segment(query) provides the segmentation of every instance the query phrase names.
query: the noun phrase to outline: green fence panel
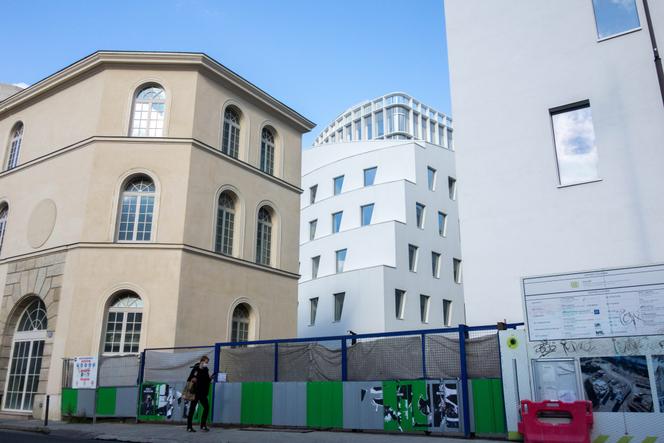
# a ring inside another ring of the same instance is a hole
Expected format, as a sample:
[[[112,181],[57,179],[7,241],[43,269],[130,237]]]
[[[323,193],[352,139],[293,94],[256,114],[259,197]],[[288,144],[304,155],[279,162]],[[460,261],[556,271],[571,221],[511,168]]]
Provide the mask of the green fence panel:
[[[273,391],[271,382],[243,382],[241,392],[241,423],[252,425],[272,425],[272,403]]]
[[[102,387],[97,389],[96,408],[96,412],[98,416],[112,416],[115,414],[116,406],[116,392],[117,392],[115,387]]]
[[[342,382],[307,382],[307,426],[315,428],[343,428],[343,386]]]
[[[74,389],[68,388],[63,388],[61,398],[61,414],[63,417],[70,416],[74,416],[77,414],[78,400],[78,391]]]
[[[383,381],[384,417],[384,430],[389,431],[410,432],[429,431],[428,417],[420,411],[419,405],[421,401],[429,404],[426,380],[414,380],[412,381]]]
[[[506,428],[503,397],[502,390],[502,381],[499,379],[471,379],[473,395],[473,409],[475,424],[475,430],[476,434],[502,434],[506,433]]]

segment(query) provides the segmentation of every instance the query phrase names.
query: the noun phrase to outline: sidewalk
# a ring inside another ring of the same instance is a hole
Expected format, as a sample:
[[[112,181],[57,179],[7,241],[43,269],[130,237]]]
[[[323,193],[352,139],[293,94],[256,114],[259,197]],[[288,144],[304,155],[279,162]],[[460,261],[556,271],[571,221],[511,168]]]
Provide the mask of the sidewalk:
[[[380,434],[353,432],[331,432],[269,428],[225,428],[213,427],[209,433],[197,432],[193,434],[185,432],[185,425],[155,424],[148,423],[136,424],[108,423],[90,424],[72,424],[61,422],[51,422],[45,429],[42,422],[31,420],[0,420],[0,429],[16,430],[47,433],[54,436],[72,438],[82,438],[112,441],[139,442],[206,442],[229,443],[275,443],[279,442],[308,443],[377,443],[381,442],[394,443],[433,443],[439,441],[449,443],[489,442],[489,440],[467,440],[459,438],[444,438],[439,436]]]

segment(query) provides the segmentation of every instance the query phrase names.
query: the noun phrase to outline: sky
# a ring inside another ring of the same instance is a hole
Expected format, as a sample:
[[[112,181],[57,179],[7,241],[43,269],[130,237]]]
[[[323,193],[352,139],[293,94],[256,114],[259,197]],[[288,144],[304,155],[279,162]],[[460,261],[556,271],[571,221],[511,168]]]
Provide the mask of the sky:
[[[3,17],[20,17],[4,21],[0,34],[0,82],[32,84],[97,50],[143,50],[204,52],[316,123],[318,127],[303,137],[303,147],[308,147],[319,132],[339,114],[356,103],[395,91],[403,91],[441,112],[451,115],[444,21],[443,0],[188,0],[106,0],[60,0],[2,0]]]

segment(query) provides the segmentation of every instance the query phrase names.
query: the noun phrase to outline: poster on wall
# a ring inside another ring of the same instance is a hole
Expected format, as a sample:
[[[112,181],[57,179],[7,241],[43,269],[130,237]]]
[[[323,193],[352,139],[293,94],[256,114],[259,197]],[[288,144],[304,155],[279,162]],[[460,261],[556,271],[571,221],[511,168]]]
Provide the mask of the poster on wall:
[[[433,403],[433,428],[442,432],[449,431],[460,431],[458,389],[456,380],[451,382],[431,383],[431,395]]]
[[[580,359],[583,383],[586,399],[592,402],[594,412],[653,412],[653,401],[647,363],[645,356],[620,356],[618,357],[596,357]]]
[[[664,355],[654,355],[653,358],[653,364],[655,383],[657,394],[659,400],[660,412],[664,412]]]
[[[153,383],[147,382],[142,385],[141,390],[141,399],[139,411],[139,415],[142,420],[158,420],[186,419],[186,415],[189,402],[183,400],[181,392],[171,385],[166,383]],[[176,409],[183,410],[182,414],[177,414]],[[182,415],[180,418],[175,415]]]
[[[527,326],[530,340],[553,340],[664,334],[664,264],[627,268],[607,269],[595,271],[524,278],[522,282]]]
[[[75,357],[74,362],[72,386],[75,389],[92,389],[96,388],[97,382],[97,374],[98,364],[97,357]]]

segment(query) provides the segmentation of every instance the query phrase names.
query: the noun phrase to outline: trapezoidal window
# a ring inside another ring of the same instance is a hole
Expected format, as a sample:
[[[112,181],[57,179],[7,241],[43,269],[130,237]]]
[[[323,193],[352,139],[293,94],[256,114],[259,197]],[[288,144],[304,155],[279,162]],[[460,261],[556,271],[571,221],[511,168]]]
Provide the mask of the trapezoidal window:
[[[159,85],[149,85],[140,90],[135,96],[133,106],[131,128],[130,135],[136,137],[159,137],[163,136],[166,96],[163,88]]]
[[[229,107],[225,110],[224,115],[222,141],[221,152],[234,158],[238,158],[239,149],[240,127],[240,114],[234,109]]]
[[[215,251],[227,255],[233,255],[234,232],[236,207],[236,197],[229,191],[223,191],[219,197],[217,215],[217,222],[215,238]]]
[[[265,172],[273,176],[274,169],[275,147],[275,137],[273,131],[267,128],[263,128],[261,136],[260,165],[260,169]]]
[[[153,217],[156,192],[154,182],[148,177],[144,175],[140,175],[135,177],[128,181],[123,190],[121,198],[118,227],[117,240],[121,242],[146,242],[151,240],[153,227]]]
[[[33,407],[34,396],[37,393],[43,353],[48,324],[45,306],[41,299],[34,297],[33,301],[29,303],[19,318],[12,342],[11,358],[8,369],[8,376],[6,382],[3,408],[7,410],[20,411],[31,411]]]
[[[110,354],[138,353],[142,323],[142,317],[143,303],[140,297],[133,292],[127,291],[116,295],[107,312],[104,337],[103,354]]]
[[[9,140],[8,149],[8,154],[6,166],[6,171],[15,168],[18,164],[18,162],[23,135],[24,127],[23,123],[19,122],[12,128],[11,135]]]
[[[260,208],[257,219],[257,229],[256,252],[256,261],[257,263],[269,266],[271,264],[272,234],[273,225],[272,220],[272,215],[269,209],[265,206]]]

